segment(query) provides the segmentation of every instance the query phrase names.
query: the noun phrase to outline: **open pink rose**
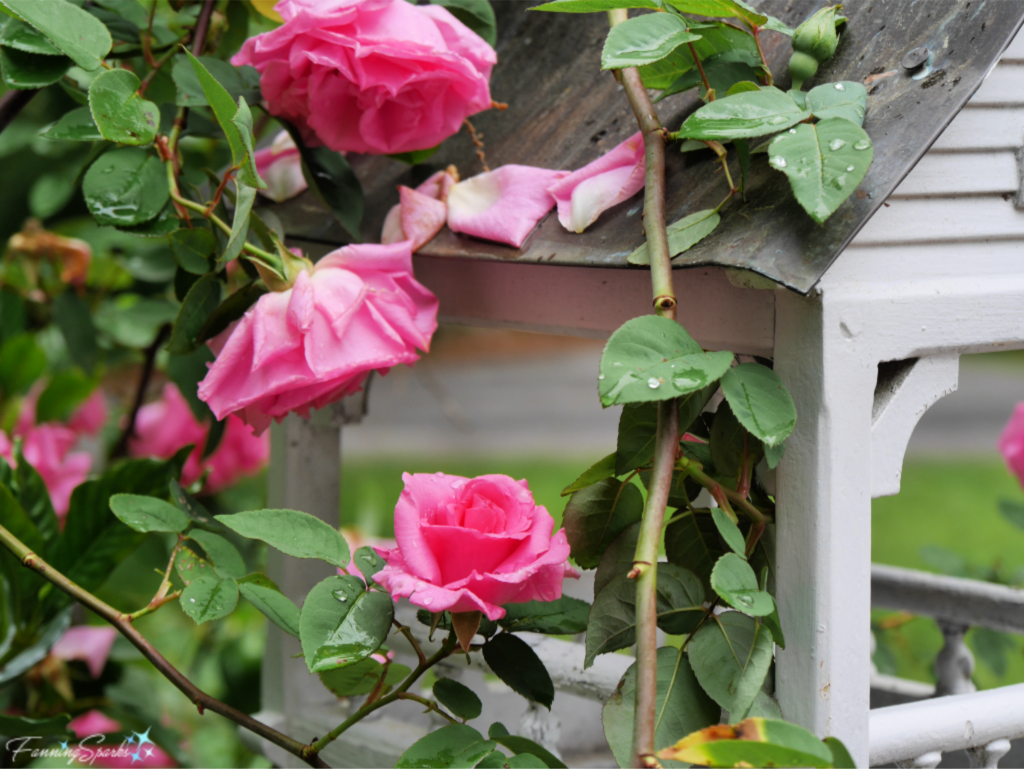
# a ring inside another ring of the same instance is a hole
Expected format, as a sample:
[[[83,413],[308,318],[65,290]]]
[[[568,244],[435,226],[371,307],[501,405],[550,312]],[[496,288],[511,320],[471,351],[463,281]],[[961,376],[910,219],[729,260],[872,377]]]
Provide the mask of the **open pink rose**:
[[[81,625],[69,628],[51,649],[51,654],[59,659],[67,661],[78,660],[85,662],[93,678],[99,678],[102,673],[117,635],[117,629],[107,626],[102,627]]]
[[[25,459],[37,472],[47,487],[55,513],[61,520],[67,514],[73,489],[86,480],[91,468],[91,457],[87,452],[71,451],[79,436],[70,428],[57,423],[45,423],[41,425],[30,425],[21,429],[18,435],[22,441],[22,453]],[[13,454],[13,442],[0,430],[0,455],[14,467],[16,461]]]
[[[188,487],[209,470],[204,490],[209,493],[215,493],[234,484],[239,478],[259,472],[269,459],[269,439],[264,436],[254,436],[237,415],[228,416],[224,434],[217,447],[209,457],[202,457],[209,430],[208,426],[199,422],[176,386],[170,382],[164,387],[161,399],[142,407],[137,415],[135,434],[129,442],[129,453],[137,457],[169,458],[186,445],[192,444],[196,446],[184,465],[181,482]]]
[[[101,389],[96,389],[79,407],[71,416],[68,421],[68,427],[80,435],[96,436],[106,424],[109,414],[105,395]]]
[[[218,356],[199,388],[199,395],[220,419],[234,412],[259,435],[275,420],[281,421],[290,411],[308,417],[310,408],[320,408],[360,389],[371,371],[387,372],[394,365],[418,361],[417,348],[427,352],[437,321],[438,299],[413,278],[410,241],[387,245],[348,245],[322,258],[311,271],[301,271],[290,289],[263,295],[236,324],[210,342]]]
[[[445,170],[436,172],[414,190],[404,186],[399,186],[400,202],[389,210],[382,228],[381,240],[383,244],[397,243],[406,240],[412,240],[412,251],[415,252],[433,238],[444,227],[447,217],[447,199],[451,187],[458,182],[458,173],[454,165]]]
[[[1024,487],[1024,402],[1017,405],[1002,433],[998,443],[998,447],[1011,471],[1015,474]]]
[[[474,176],[453,186],[448,195],[448,225],[451,230],[484,239],[521,247],[532,230],[556,203],[549,191],[549,187],[568,173],[518,165],[505,165],[493,171]]]
[[[459,130],[466,117],[491,107],[488,79],[497,58],[491,46],[439,5],[415,5],[403,0],[282,0],[275,8],[285,21],[281,27],[247,40],[231,63],[254,66],[261,74],[261,90],[271,113],[296,125],[309,140],[314,137],[333,150],[380,154],[402,153],[434,147]]]
[[[414,604],[435,612],[482,612],[492,621],[504,616],[503,604],[534,600],[551,601],[561,597],[563,578],[580,576],[568,563],[569,547],[563,528],[553,534],[554,521],[545,508],[536,504],[525,480],[518,482],[504,475],[487,475],[469,479],[454,475],[403,474],[405,486],[395,509],[395,550],[377,550],[388,564],[374,579],[390,591],[394,598],[407,597]]]
[[[548,189],[557,202],[559,222],[569,231],[581,233],[600,216],[602,212],[630,198],[645,186],[645,161],[643,136],[639,131],[603,156],[554,183]]]
[[[305,190],[308,186],[302,172],[302,165],[299,151],[291,137],[286,131],[281,131],[270,146],[256,151],[253,156],[257,172],[266,183],[267,188],[259,192],[277,203],[290,199]]]

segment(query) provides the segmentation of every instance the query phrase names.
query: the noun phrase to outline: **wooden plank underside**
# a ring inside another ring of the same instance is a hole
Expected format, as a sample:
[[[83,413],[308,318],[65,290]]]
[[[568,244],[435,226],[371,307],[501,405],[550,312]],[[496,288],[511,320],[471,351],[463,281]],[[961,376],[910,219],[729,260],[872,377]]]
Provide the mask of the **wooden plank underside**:
[[[996,239],[1024,240],[1024,212],[1014,208],[1013,204],[998,197],[980,197],[976,198],[894,200],[882,207],[860,232],[855,240],[857,246],[869,245],[948,242],[955,241],[984,241]]]
[[[594,270],[589,268],[441,258],[417,255],[414,260],[415,275],[439,297],[442,322],[481,326],[508,327],[533,331],[605,338],[628,319],[651,312],[650,277],[645,270]],[[675,272],[675,285],[680,304],[679,321],[704,348],[771,357],[774,344],[774,291],[738,288],[730,283],[721,268],[699,268]]]
[[[923,158],[889,199],[942,196],[1016,193],[1019,184],[1017,162],[1013,152],[1005,151],[993,153],[930,153]]]

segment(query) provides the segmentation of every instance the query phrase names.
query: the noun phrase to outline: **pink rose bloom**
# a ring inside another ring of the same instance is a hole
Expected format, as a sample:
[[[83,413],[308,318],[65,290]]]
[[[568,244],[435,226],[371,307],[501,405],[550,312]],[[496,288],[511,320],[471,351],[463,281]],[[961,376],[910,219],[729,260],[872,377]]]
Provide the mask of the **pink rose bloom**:
[[[176,762],[165,751],[148,739],[148,730],[143,734],[132,734],[132,744],[107,742],[100,743],[92,739],[83,747],[95,752],[101,747],[111,751],[118,749],[125,755],[107,756],[89,756],[90,765],[110,769],[120,769],[124,767],[151,768],[156,769],[177,766]],[[122,725],[98,710],[91,710],[71,720],[68,726],[79,740],[98,734],[108,734],[122,731]]]
[[[537,224],[556,203],[548,188],[568,173],[518,165],[505,165],[495,170],[472,177],[453,186],[448,195],[448,226],[454,232],[460,232],[476,237],[520,247]]]
[[[258,174],[266,182],[267,188],[259,191],[274,202],[281,202],[296,196],[307,188],[307,183],[303,175],[300,153],[290,135],[285,131],[281,131],[269,147],[256,151],[253,156]]]
[[[96,389],[71,416],[68,421],[68,427],[80,435],[95,436],[100,432],[106,423],[109,415],[108,408],[104,394],[101,389]]]
[[[26,461],[37,471],[47,488],[56,515],[62,520],[68,511],[73,490],[87,479],[91,466],[91,458],[88,453],[71,451],[79,436],[68,427],[54,423],[46,423],[42,425],[30,426],[19,434],[22,440],[22,453]],[[14,467],[13,445],[8,437],[0,430],[0,455]]]
[[[496,57],[493,48],[440,5],[417,6],[402,0],[283,0],[275,6],[285,22],[276,29],[247,40],[231,63],[254,66],[261,74],[261,90],[271,113],[288,121],[334,151],[391,154],[432,148],[459,130],[465,118],[492,106],[488,82]]]
[[[371,371],[387,372],[394,365],[418,361],[417,348],[428,352],[431,337],[437,326],[438,299],[413,278],[410,241],[390,245],[350,244],[324,257],[309,271],[300,271],[292,288],[263,295],[235,325],[210,342],[218,356],[199,387],[199,395],[220,419],[234,412],[258,434],[293,411],[307,418],[310,408],[320,408],[360,389]]]
[[[563,578],[580,576],[567,562],[569,550],[564,528],[553,534],[554,522],[547,510],[535,503],[526,481],[516,481],[504,475],[485,475],[471,480],[453,475],[403,474],[405,486],[395,509],[395,550],[377,550],[388,564],[374,579],[390,591],[394,598],[407,597],[414,604],[435,612],[446,610],[454,613],[482,611],[492,621],[504,616],[503,604],[534,600],[551,601],[561,597]]]
[[[135,434],[129,442],[129,450],[132,456],[168,459],[185,446],[191,444],[196,446],[184,465],[181,482],[188,487],[209,470],[209,474],[203,488],[208,493],[214,493],[232,485],[241,477],[259,472],[269,459],[269,441],[267,437],[254,435],[237,416],[229,415],[221,441],[210,457],[202,457],[209,430],[208,426],[198,422],[187,402],[173,383],[168,383],[164,387],[161,399],[142,407],[137,415]]]
[[[107,626],[101,627],[81,625],[69,628],[51,649],[51,654],[59,659],[67,661],[78,660],[85,662],[93,678],[99,678],[102,673],[117,635],[117,631],[112,627]]]
[[[435,173],[414,190],[404,186],[399,186],[400,202],[389,210],[383,225],[381,237],[382,244],[390,244],[408,240],[412,241],[411,251],[415,252],[433,238],[444,227],[447,217],[447,202],[449,191],[458,181],[458,172],[454,166],[449,166],[448,169]]]
[[[559,222],[569,231],[581,233],[599,217],[602,212],[630,198],[645,186],[645,164],[644,145],[642,133],[638,132],[601,157],[553,184],[548,189],[557,202]]]
[[[998,447],[1008,467],[1017,477],[1024,486],[1024,402],[1017,405],[1002,433],[998,443]]]

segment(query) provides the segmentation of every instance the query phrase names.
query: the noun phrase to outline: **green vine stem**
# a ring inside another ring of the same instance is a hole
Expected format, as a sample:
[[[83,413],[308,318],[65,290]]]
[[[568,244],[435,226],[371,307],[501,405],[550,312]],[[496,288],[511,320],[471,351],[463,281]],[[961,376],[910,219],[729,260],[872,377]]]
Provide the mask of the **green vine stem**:
[[[156,669],[182,692],[197,708],[201,714],[208,709],[229,719],[305,761],[312,767],[328,767],[314,754],[305,754],[306,746],[203,692],[161,655],[131,623],[131,616],[118,611],[75,583],[48,564],[5,528],[0,525],[0,543],[16,556],[23,566],[35,572],[62,591],[106,620],[131,642]]]
[[[655,754],[655,742],[657,683],[657,561],[679,438],[677,401],[670,399],[660,403],[653,465],[648,495],[631,576],[635,577],[637,585],[636,615],[637,623],[636,637],[637,681],[633,742],[633,766],[658,766]],[[665,133],[637,68],[619,70],[618,75],[644,138],[646,166],[644,224],[649,253],[655,313],[675,321],[677,301],[674,290],[671,260],[666,227],[665,200]],[[609,25],[614,26],[628,19],[627,10],[608,11]]]
[[[321,751],[348,729],[378,709],[400,699],[417,699],[417,701],[430,702],[407,693],[409,688],[429,669],[452,654],[458,644],[454,631],[451,631],[439,650],[428,658],[420,662],[400,686],[394,691],[371,703],[364,704],[359,710],[320,739],[303,747],[301,757],[306,760],[315,759]]]

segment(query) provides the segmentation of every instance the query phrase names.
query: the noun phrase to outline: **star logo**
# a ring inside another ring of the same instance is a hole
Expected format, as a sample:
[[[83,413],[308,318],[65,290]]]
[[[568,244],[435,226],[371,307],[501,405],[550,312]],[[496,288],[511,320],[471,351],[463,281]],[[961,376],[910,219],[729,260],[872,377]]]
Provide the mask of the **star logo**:
[[[130,736],[125,739],[125,743],[128,745],[132,745],[136,742],[133,734],[132,736]]]
[[[138,749],[135,753],[131,754],[132,762],[132,764],[142,760],[140,755],[140,751]]]
[[[60,747],[62,751],[65,751],[69,749],[68,741],[64,741],[60,743]]]
[[[150,740],[149,735],[152,727],[148,727],[144,733],[133,732],[132,738],[137,739],[140,746],[143,746],[147,744],[156,744]]]

